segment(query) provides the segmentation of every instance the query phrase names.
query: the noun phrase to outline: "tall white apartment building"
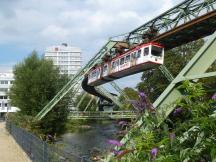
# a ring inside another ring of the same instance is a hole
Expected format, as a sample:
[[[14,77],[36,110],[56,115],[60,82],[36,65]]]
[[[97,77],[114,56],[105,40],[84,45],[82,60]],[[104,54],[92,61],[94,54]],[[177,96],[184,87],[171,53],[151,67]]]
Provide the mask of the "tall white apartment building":
[[[44,55],[45,59],[50,59],[53,61],[54,65],[59,67],[60,69],[60,74],[67,74],[72,76],[73,75],[77,73],[77,72],[81,67],[82,60],[81,59],[81,51],[79,48],[75,47],[69,46],[65,43],[61,44],[63,45],[53,46],[46,48],[45,53]]]
[[[0,72],[0,111],[1,115],[7,112],[15,112],[20,109],[17,108],[12,106],[11,107],[9,96],[8,98],[8,93],[10,89],[10,88],[12,85],[14,80],[14,76],[12,72]]]

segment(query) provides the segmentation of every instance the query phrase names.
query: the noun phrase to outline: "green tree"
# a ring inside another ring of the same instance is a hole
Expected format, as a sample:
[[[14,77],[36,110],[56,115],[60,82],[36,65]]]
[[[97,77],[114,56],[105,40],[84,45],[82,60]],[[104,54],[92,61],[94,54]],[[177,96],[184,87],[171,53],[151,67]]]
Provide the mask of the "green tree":
[[[12,104],[20,109],[19,116],[29,116],[32,118],[36,116],[42,109],[57,93],[66,83],[70,79],[65,75],[60,75],[58,68],[54,67],[52,61],[41,58],[38,55],[34,50],[31,55],[22,62],[18,64],[14,67],[14,74],[15,80],[9,94]],[[35,123],[30,126],[36,132],[39,134],[45,135],[49,134],[53,135],[55,134],[59,135],[65,131],[65,125],[67,121],[68,109],[68,105],[70,101],[70,96],[66,96],[45,116],[42,120]]]
[[[165,59],[164,64],[173,75],[174,77],[177,76],[177,75],[196,53],[204,43],[204,42],[203,38],[199,40],[195,41],[181,46],[165,52]],[[142,82],[138,83],[137,88],[140,90],[142,90],[146,92],[152,102],[160,96],[160,95],[165,89],[169,84],[169,82],[161,72],[160,69],[156,68],[157,69],[153,69],[146,71],[144,71],[141,78]]]
[[[128,87],[127,87],[123,89],[124,94],[126,94],[129,99],[132,100],[138,100],[139,96],[138,98],[138,92],[132,88]],[[132,110],[133,108],[133,107],[126,99],[123,95],[121,95],[119,96],[119,100],[122,104],[123,102],[123,109]]]

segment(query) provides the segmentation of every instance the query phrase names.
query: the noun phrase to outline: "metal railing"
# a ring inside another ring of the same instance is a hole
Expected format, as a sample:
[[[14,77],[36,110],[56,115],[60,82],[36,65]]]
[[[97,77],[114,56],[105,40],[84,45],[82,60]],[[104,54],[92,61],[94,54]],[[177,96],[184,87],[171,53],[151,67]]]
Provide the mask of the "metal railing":
[[[53,144],[54,145],[49,144],[46,142],[40,139],[34,135],[21,128],[18,127],[12,123],[8,121],[6,123],[6,127],[8,131],[13,137],[15,140],[27,155],[28,155],[32,162],[89,162],[91,161],[85,158],[87,157],[80,157],[71,152],[67,152],[64,150],[57,147]]]
[[[135,112],[131,111],[72,111],[69,116],[70,119],[127,119],[136,118],[137,116],[137,114]]]

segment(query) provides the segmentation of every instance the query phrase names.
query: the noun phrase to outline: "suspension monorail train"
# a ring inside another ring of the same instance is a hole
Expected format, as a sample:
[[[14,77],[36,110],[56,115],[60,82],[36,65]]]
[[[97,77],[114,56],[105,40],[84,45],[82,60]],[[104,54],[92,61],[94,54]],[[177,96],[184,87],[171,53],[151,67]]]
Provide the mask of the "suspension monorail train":
[[[152,42],[151,43],[145,44],[141,44],[132,49],[125,52],[120,55],[115,57],[111,60],[103,63],[102,64],[92,68],[88,74],[88,85],[93,86],[97,86],[114,80],[117,79],[130,75],[146,70],[151,69],[159,65],[163,64],[164,60],[164,47],[159,44]]]

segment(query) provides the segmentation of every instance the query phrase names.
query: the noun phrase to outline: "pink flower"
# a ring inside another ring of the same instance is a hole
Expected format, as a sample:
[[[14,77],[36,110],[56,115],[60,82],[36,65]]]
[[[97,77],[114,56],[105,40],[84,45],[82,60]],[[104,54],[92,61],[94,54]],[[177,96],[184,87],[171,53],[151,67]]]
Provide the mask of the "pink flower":
[[[113,150],[112,152],[116,155],[120,155],[125,151],[121,150]]]
[[[146,97],[146,94],[145,93],[141,91],[140,93],[139,91],[139,95],[142,99],[142,97]]]
[[[119,123],[118,124],[123,126],[128,124],[127,123],[126,121],[119,121]]]
[[[179,107],[175,109],[173,113],[174,116],[177,116],[182,113],[182,109],[183,108]]]
[[[216,93],[212,96],[212,100],[216,100]]]
[[[110,139],[109,141],[108,139],[108,143],[119,147],[123,146],[123,144],[116,140],[114,140]]]
[[[151,153],[152,157],[156,158],[154,157],[156,157],[158,152],[158,148],[153,148],[150,153]]]

